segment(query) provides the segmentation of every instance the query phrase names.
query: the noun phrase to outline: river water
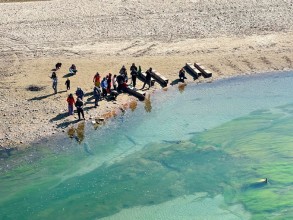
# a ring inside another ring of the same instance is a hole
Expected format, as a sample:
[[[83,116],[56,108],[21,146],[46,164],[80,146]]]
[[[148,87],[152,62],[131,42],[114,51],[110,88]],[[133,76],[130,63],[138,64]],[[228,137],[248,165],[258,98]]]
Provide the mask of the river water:
[[[97,129],[91,124],[80,124],[77,129],[70,134],[73,138],[56,138],[36,144],[24,152],[18,153],[1,160],[1,170],[5,166],[12,166],[6,172],[2,172],[0,178],[0,219],[171,219],[293,219],[293,98],[293,72],[280,72],[251,76],[243,76],[202,84],[195,84],[184,86],[174,86],[165,91],[156,92],[144,103],[138,103]],[[268,183],[261,182],[263,178],[268,178]]]

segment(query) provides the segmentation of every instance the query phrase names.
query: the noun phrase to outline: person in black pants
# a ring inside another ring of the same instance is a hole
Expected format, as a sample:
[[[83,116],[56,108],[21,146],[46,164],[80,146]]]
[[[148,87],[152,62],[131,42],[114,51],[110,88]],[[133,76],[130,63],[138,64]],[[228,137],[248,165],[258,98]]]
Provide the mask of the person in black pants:
[[[63,63],[58,62],[55,66],[56,71],[61,68],[62,64]]]
[[[179,72],[179,80],[183,82],[184,82],[184,79],[187,79],[185,75],[185,70],[182,68]]]
[[[140,89],[144,89],[145,85],[148,84],[149,86],[148,90],[151,86],[151,78],[152,68],[148,68],[150,69],[146,71],[146,79],[142,88]]]
[[[57,76],[55,72],[52,72],[51,78],[52,80],[52,87],[54,91],[55,94],[57,94],[57,88],[58,80]]]
[[[135,64],[134,62],[130,68],[130,72],[134,71],[134,69],[137,73],[138,69],[135,65]]]
[[[82,114],[83,120],[85,120],[83,108],[83,101],[79,98],[77,98],[77,100],[75,104],[75,107],[76,105],[79,121],[81,119],[80,117]]]
[[[132,69],[131,72],[132,80],[132,84],[135,89],[136,86],[137,72],[135,69]]]
[[[67,77],[67,79],[65,83],[67,90],[70,90],[70,81]]]

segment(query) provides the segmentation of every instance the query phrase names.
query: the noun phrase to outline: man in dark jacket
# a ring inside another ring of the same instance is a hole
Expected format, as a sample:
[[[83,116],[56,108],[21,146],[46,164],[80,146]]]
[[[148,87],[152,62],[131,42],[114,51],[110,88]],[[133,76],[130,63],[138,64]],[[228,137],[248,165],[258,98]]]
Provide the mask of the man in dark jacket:
[[[95,100],[95,107],[99,106],[98,105],[99,99],[100,101],[100,96],[101,92],[99,88],[96,86],[95,85],[93,93]]]
[[[148,90],[151,86],[151,78],[152,68],[149,68],[146,72],[146,79],[142,88],[140,89],[144,89],[145,85],[148,84],[149,86]]]
[[[79,99],[83,100],[84,94],[83,90],[79,87],[77,87],[76,94],[77,98],[81,98]]]
[[[85,120],[83,106],[83,101],[79,98],[77,98],[77,100],[75,104],[75,107],[76,105],[79,121],[81,119],[80,117],[82,114],[83,120]]]
[[[57,94],[57,88],[58,80],[57,76],[55,72],[52,72],[51,78],[52,80],[52,87],[54,91],[55,94]]]
[[[135,71],[136,71],[137,73],[138,69],[135,65],[135,64],[134,62],[130,68],[130,72]]]
[[[135,89],[136,85],[137,73],[137,71],[136,69],[138,68],[135,69],[134,67],[131,71],[132,80],[132,84]]]
[[[182,68],[179,72],[179,80],[183,82],[184,82],[184,79],[187,79],[185,75],[185,70]]]

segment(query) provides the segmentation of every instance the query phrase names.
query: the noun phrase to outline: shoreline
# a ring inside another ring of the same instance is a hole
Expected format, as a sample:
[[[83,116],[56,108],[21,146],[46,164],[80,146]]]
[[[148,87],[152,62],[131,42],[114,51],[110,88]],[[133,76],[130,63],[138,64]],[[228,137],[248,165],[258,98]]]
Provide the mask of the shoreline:
[[[76,138],[76,136],[70,137],[69,130],[72,129],[77,130],[80,124],[85,123],[85,126],[90,126],[91,124],[94,129],[98,129],[106,123],[108,119],[114,118],[118,115],[123,113],[124,110],[130,109],[134,112],[138,102],[146,102],[144,101],[140,101],[136,98],[132,96],[122,102],[112,101],[117,105],[113,108],[103,108],[101,112],[97,115],[93,116],[95,109],[85,114],[90,114],[91,116],[85,120],[78,121],[74,120],[70,121],[68,125],[60,128],[53,128],[52,133],[47,133],[42,136],[36,137],[32,140],[28,142],[24,143],[20,143],[12,145],[7,145],[7,147],[0,145],[2,149],[8,148],[9,149],[14,148],[18,150],[24,150],[31,147],[36,145],[40,145],[43,141],[48,142],[50,138],[55,137],[58,135],[58,139],[69,138]],[[247,76],[247,77],[265,74],[273,74],[277,72],[285,72],[292,71],[293,69],[286,70],[274,70],[252,73],[248,73],[229,75],[230,76],[225,75],[219,76],[216,78],[203,78],[202,76],[198,79],[193,81],[185,82],[184,83],[180,82],[173,85],[170,84],[166,87],[162,88],[158,88],[147,90],[151,92],[147,92],[146,95],[150,97],[157,91],[161,90],[162,91],[175,86],[179,88],[181,85],[187,86],[191,84],[212,83],[219,80],[225,80],[236,77]],[[93,124],[93,121],[97,121],[99,118],[103,118],[105,121],[99,124],[100,123]],[[122,93],[118,96],[129,96],[128,94]],[[74,113],[74,119],[78,118],[77,117],[77,113]],[[133,110],[131,106],[134,103],[135,106]],[[103,100],[99,102],[109,102],[104,100]],[[83,140],[75,140],[78,142]],[[66,117],[71,117],[70,115]],[[8,142],[9,144],[12,142]]]
[[[57,95],[52,95],[51,81],[48,74],[31,80],[20,81],[16,79],[22,75],[25,79],[29,71],[28,65],[32,65],[31,60],[23,62],[24,73],[10,76],[4,78],[14,83],[10,85],[15,88],[16,94],[21,96],[22,102],[14,101],[10,102],[13,106],[20,107],[23,111],[17,110],[17,113],[4,113],[5,117],[10,121],[15,119],[21,121],[21,124],[28,129],[30,133],[21,133],[19,127],[19,123],[11,124],[4,123],[0,128],[4,131],[9,131],[12,137],[2,136],[0,142],[0,146],[9,148],[15,146],[23,148],[40,139],[59,133],[67,132],[69,126],[75,126],[76,115],[66,117],[67,107],[65,102],[68,92],[62,89]],[[97,109],[91,109],[94,104],[88,104],[89,109],[86,115],[87,122],[99,117],[103,117],[111,112],[116,111],[122,108],[130,102],[138,99],[122,93],[118,96],[117,101],[112,102],[102,101]],[[206,79],[202,77],[194,81],[190,75],[186,73],[188,79],[185,81],[188,83],[199,83],[243,75],[247,75],[260,74],[274,71],[284,71],[293,69],[290,65],[286,68],[282,67],[280,69],[270,68],[271,62],[264,71],[255,70],[250,72],[230,73],[219,74],[213,71],[213,76]],[[84,73],[79,73],[72,79],[72,93],[79,84],[87,93],[91,92],[93,86],[91,80],[93,69],[95,64],[88,65],[89,61],[84,66],[90,66],[91,70]],[[25,94],[20,94],[31,84],[41,85],[45,88],[43,91],[35,92],[25,91]],[[176,81],[178,75],[176,69],[170,74],[166,74],[161,71],[158,71],[169,78],[169,86],[172,81]],[[62,74],[67,70],[63,67],[56,72],[60,79],[59,85],[62,87],[66,78],[61,78]],[[34,115],[31,119],[27,120],[22,116],[28,114]],[[151,91],[161,89],[157,82]],[[218,68],[213,64],[208,64],[204,63],[204,66]],[[46,65],[51,62],[52,57],[46,60]],[[102,63],[105,70],[108,66],[107,63]],[[142,81],[138,81],[138,88],[142,86]],[[159,57],[149,58],[151,62]],[[16,97],[12,94],[8,94],[12,96],[10,100]],[[83,83],[73,82],[83,80]],[[26,106],[33,106],[32,110]],[[116,67],[118,72],[119,61]],[[230,68],[229,65],[222,70]],[[47,72],[50,73],[49,68],[47,66]],[[38,59],[33,62],[38,64]],[[33,73],[40,71],[36,69]],[[156,67],[155,68],[159,70],[160,66]],[[109,61],[106,57],[104,61]],[[174,58],[170,55],[169,59]],[[46,108],[47,103],[50,107]],[[164,65],[169,68],[168,64]],[[42,68],[46,68],[45,64]],[[41,96],[41,100],[37,99]],[[23,112],[18,116],[19,112]],[[16,83],[18,85],[12,85]],[[42,97],[45,97],[43,101]],[[58,115],[63,117],[58,117]]]
[[[134,0],[109,2],[81,1],[75,0],[67,1],[53,0],[49,1],[36,1],[1,4],[0,13],[0,93],[0,107],[2,119],[0,125],[0,147],[12,147],[16,145],[22,148],[39,139],[65,130],[76,118],[66,116],[67,108],[66,98],[68,94],[64,85],[69,66],[75,63],[79,73],[71,78],[71,94],[79,86],[87,93],[92,92],[93,87],[92,78],[97,71],[103,76],[109,73],[116,74],[123,64],[128,70],[131,63],[142,66],[143,72],[151,66],[172,82],[178,78],[178,71],[188,62],[199,62],[213,73],[212,80],[234,76],[274,71],[293,70],[293,5],[283,0],[270,0],[262,2],[246,0],[239,2],[229,2],[222,0],[214,0],[206,2],[191,1],[161,2],[146,1],[142,4]],[[93,103],[89,100],[87,118],[89,120],[115,110],[135,99],[125,94],[119,95],[116,103],[104,102],[96,109],[92,109]],[[57,62],[62,62],[62,67],[57,72],[60,92],[55,96],[51,87],[51,70]],[[43,87],[43,91],[33,92],[25,90],[29,85],[37,85]],[[193,79],[187,74],[187,83],[192,83]],[[76,17],[72,18],[68,12],[75,12]],[[152,90],[161,89],[156,83]],[[137,87],[141,88],[143,82],[139,81]],[[195,82],[201,82],[201,78]]]
[[[108,111],[104,114],[105,120],[100,123],[94,124],[92,123],[91,119],[87,120],[81,120],[76,123],[72,123],[64,129],[55,129],[54,134],[46,135],[35,139],[25,145],[21,147],[17,146],[13,147],[9,155],[3,151],[1,155],[0,160],[1,164],[0,173],[5,173],[10,170],[18,166],[23,163],[32,163],[37,161],[43,157],[42,151],[48,147],[52,151],[51,153],[62,151],[70,151],[70,149],[67,145],[63,145],[62,142],[65,139],[70,142],[71,141],[75,142],[82,146],[85,144],[84,139],[87,135],[86,127],[92,132],[99,129],[106,124],[108,119],[113,120],[118,116],[124,114],[124,111],[129,111],[129,113],[134,112],[137,106],[137,102],[144,103],[138,100],[131,99],[126,103],[122,103],[110,112]],[[160,92],[167,91],[171,87],[176,87],[180,92],[184,91],[185,86],[194,85],[205,83],[212,83],[216,81],[223,80],[227,80],[239,77],[261,77],[262,75],[266,75],[275,74],[280,71],[274,70],[276,71],[268,71],[250,74],[241,74],[229,76],[222,76],[215,79],[207,78],[203,78],[199,81],[180,83],[173,85],[169,85],[166,87],[159,89],[155,89],[147,94],[151,96],[155,93],[159,91]],[[15,158],[14,156],[12,160],[6,160],[13,155],[20,155],[20,157]],[[293,71],[293,69],[289,70],[283,71],[282,75]],[[145,103],[145,109],[147,104]],[[23,157],[21,155],[27,155]],[[146,99],[144,102],[148,101]],[[113,115],[113,110],[115,112]]]

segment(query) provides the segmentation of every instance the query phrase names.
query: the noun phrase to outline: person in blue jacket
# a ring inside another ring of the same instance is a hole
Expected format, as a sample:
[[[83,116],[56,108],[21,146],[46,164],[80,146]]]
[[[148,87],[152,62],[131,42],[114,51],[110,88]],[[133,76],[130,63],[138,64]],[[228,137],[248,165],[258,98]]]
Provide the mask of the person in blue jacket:
[[[103,97],[106,97],[107,95],[107,89],[108,85],[106,77],[104,77],[101,83]]]
[[[75,93],[78,99],[79,97],[82,101],[83,100],[84,94],[83,90],[79,87],[77,87],[76,93]]]

